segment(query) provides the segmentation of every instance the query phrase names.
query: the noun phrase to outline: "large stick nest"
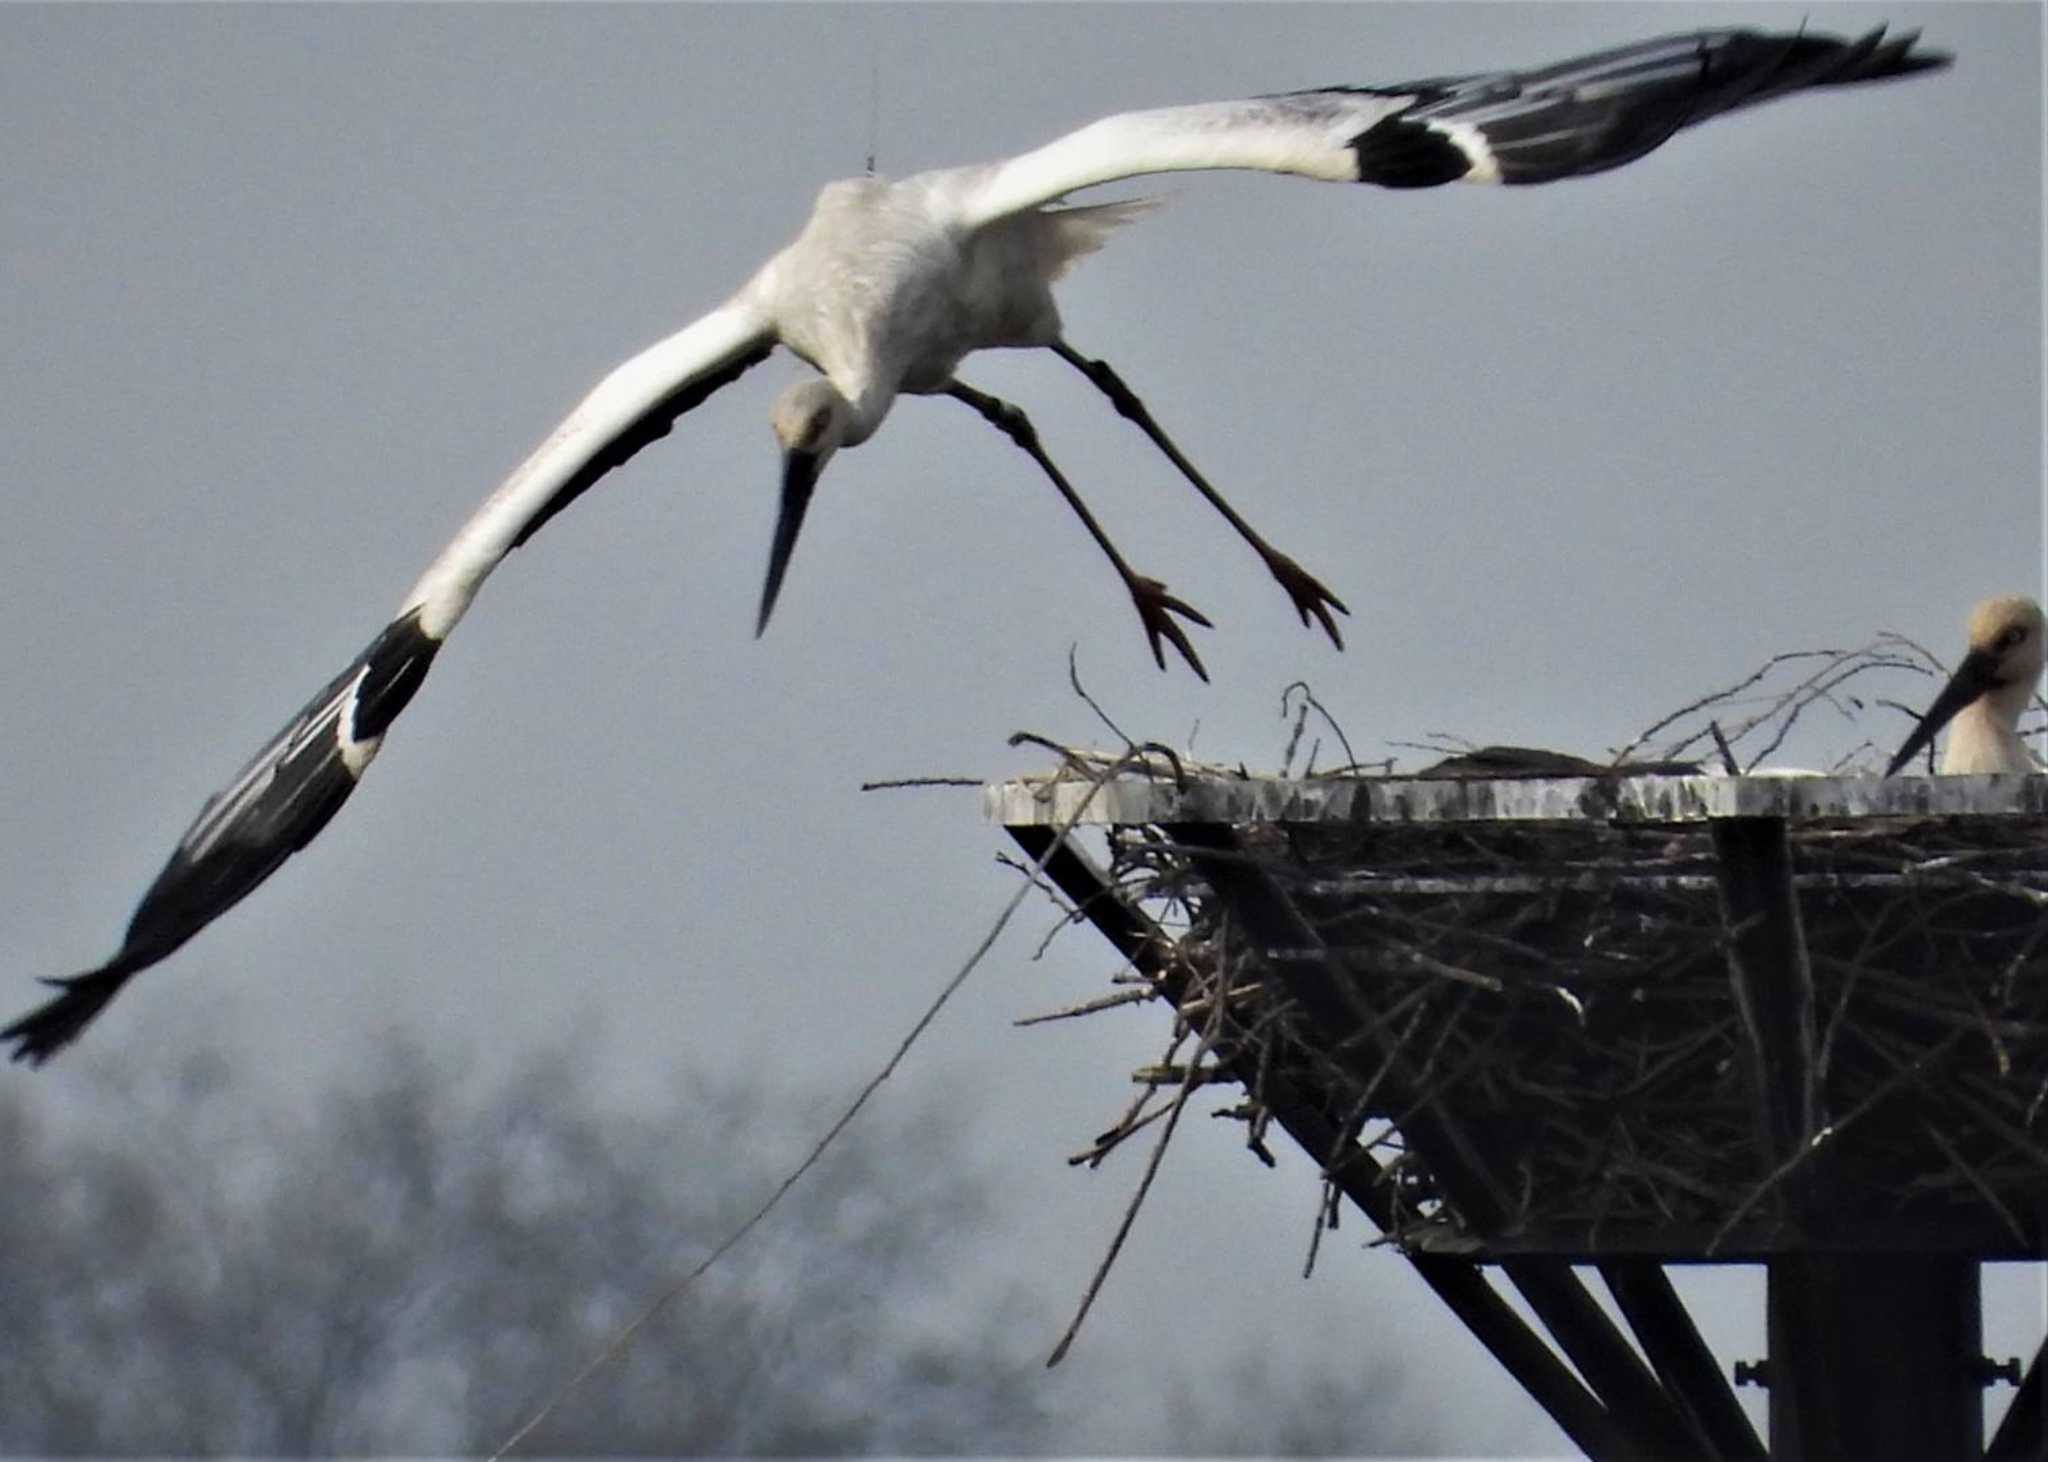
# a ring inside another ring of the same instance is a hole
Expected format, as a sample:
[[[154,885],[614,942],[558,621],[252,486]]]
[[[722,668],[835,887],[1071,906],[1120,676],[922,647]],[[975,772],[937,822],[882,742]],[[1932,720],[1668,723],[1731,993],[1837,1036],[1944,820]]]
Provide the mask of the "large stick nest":
[[[2048,1186],[2048,825],[2029,819],[1867,819],[1786,824],[1813,996],[1815,1122],[1789,1157],[1768,1150],[1754,1090],[1759,1058],[1732,990],[1730,941],[1710,829],[1616,824],[1258,825],[1236,828],[1237,856],[1264,876],[1260,887],[1314,931],[1306,948],[1276,948],[1248,933],[1244,908],[1218,890],[1213,850],[1184,847],[1165,828],[1119,829],[1110,836],[1113,881],[1177,939],[1177,1040],[1201,1033],[1210,1065],[1158,1067],[1155,1082],[1240,1081],[1255,1147],[1264,1129],[1261,1086],[1279,1078],[1377,1159],[1394,1190],[1397,1242],[1434,1249],[1642,1250],[1725,1258],[1804,1242],[2025,1253],[2040,1248]],[[1826,690],[1779,700],[1737,732],[1767,742],[1859,663],[1845,655],[1806,682]],[[1288,979],[1336,981],[1357,1018],[1311,1016]],[[1484,1197],[1430,1143],[1448,1128],[1483,1157]],[[1686,711],[1702,720],[1724,704],[1709,696]],[[1347,1154],[1311,1153],[1329,1171]]]
[[[1408,1220],[1396,1237],[1441,1246],[1456,1236],[1506,1237],[1538,1229],[1603,1241],[1706,1249],[1745,1222],[1757,1233],[1786,1218],[1784,1172],[1760,1147],[1746,1036],[1736,1007],[1708,831],[1615,827],[1267,829],[1244,846],[1316,934],[1322,950],[1259,947],[1172,842],[1125,839],[1122,871],[1189,911],[1180,946],[1201,1004],[1229,987],[1230,1039],[1252,1068],[1319,1094],[1331,1117],[1392,1158]],[[1961,1215],[2031,1248],[2037,1203],[2048,1191],[2048,843],[2042,829],[1923,823],[1793,831],[1790,840],[1815,996],[1819,1125],[1807,1154],[1827,1153],[1825,1202],[1847,1229],[1875,1234],[1908,1219],[1942,1227]],[[1471,1223],[1400,1130],[1417,1107],[1432,1106],[1486,1152],[1507,1212],[1501,1223]],[[1298,1011],[1272,966],[1296,960],[1342,982],[1372,1028],[1329,1029]]]

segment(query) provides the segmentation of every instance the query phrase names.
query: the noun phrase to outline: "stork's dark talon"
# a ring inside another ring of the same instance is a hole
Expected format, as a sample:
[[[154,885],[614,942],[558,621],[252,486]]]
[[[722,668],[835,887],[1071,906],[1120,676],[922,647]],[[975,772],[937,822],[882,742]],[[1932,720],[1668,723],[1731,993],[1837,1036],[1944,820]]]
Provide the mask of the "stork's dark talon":
[[[1349,615],[1346,605],[1288,556],[1271,547],[1192,464],[1154,420],[1143,403],[1105,360],[1087,358],[1060,339],[1050,347],[1107,395],[1117,412],[1137,424],[1182,474],[1257,553],[1290,596],[1305,627],[1318,622],[1340,651],[1344,646],[1330,609]]]
[[[1198,677],[1206,683],[1210,678],[1180,624],[1169,616],[1177,614],[1205,628],[1213,628],[1212,622],[1198,610],[1168,592],[1163,582],[1133,573],[1128,580],[1129,588],[1147,635],[1151,650],[1160,669],[1166,669],[1161,638],[1170,641]]]
[[[1345,648],[1342,636],[1329,612],[1332,608],[1348,616],[1350,612],[1345,604],[1289,556],[1271,549],[1265,559],[1269,569],[1291,598],[1304,626],[1311,626],[1311,615],[1318,622],[1339,650]]]

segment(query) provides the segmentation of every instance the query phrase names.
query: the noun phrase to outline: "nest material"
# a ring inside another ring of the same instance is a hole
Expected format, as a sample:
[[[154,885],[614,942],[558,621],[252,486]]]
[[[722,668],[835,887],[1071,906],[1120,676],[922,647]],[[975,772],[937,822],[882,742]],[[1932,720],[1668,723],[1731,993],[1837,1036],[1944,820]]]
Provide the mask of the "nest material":
[[[1802,1212],[1758,1129],[1753,1052],[1734,998],[1710,831],[1632,827],[1264,828],[1242,850],[1315,934],[1308,949],[1263,946],[1183,851],[1155,836],[1121,839],[1118,874],[1149,900],[1169,899],[1188,911],[1181,949],[1204,1004],[1226,990],[1240,1069],[1282,1073],[1360,1140],[1397,1154],[1402,1242],[1441,1248],[1545,1233],[1586,1246],[1750,1247],[1814,1229],[1859,1245],[1964,1224],[2033,1247],[2048,1182],[2048,850],[2043,828],[1919,821],[1789,830],[1814,996],[1816,1125],[1796,1161],[1813,1166],[1821,1212]],[[1426,1109],[1483,1152],[1495,1198],[1463,1202],[1411,1120]],[[1288,962],[1340,985],[1360,1020],[1348,1029],[1304,1014],[1275,973]]]
[[[1759,1085],[1772,1082],[1770,1046],[1746,1023],[1731,975],[1731,933],[1714,833],[1708,825],[1263,823],[1236,828],[1231,850],[1181,845],[1159,826],[1112,833],[1112,882],[1177,938],[1177,1043],[1200,1030],[1212,1064],[1194,1072],[1168,1062],[1140,1077],[1156,1087],[1222,1078],[1242,1083],[1253,1148],[1264,1156],[1262,1086],[1278,1077],[1296,1098],[1305,1093],[1392,1189],[1393,1241],[1437,1251],[1645,1252],[1727,1258],[1811,1244],[2023,1254],[2041,1250],[2048,1203],[2048,825],[2039,819],[1868,818],[1785,822],[1812,1000],[1811,1121],[1788,1152],[1760,1118]],[[1804,709],[1862,710],[1842,689],[1858,674],[1899,667],[1887,647],[1839,656],[1778,656],[1804,677],[1726,738],[1774,750]],[[1708,718],[1757,688],[1762,673],[1651,728],[1699,723],[1663,750],[1668,757],[1723,738]],[[1247,887],[1303,939],[1275,944],[1273,918],[1248,917]],[[1089,1155],[1097,1158],[1142,1123],[1142,1101]],[[1330,1172],[1347,1154],[1311,1153]]]

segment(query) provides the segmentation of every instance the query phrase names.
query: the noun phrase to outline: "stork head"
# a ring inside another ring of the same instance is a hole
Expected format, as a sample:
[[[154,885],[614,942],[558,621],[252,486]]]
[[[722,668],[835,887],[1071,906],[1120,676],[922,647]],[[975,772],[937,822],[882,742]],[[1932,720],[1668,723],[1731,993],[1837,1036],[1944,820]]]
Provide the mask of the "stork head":
[[[845,397],[825,378],[812,378],[790,386],[778,397],[772,413],[772,426],[783,454],[783,476],[780,507],[757,624],[757,637],[764,631],[776,601],[815,484],[828,459],[847,440],[854,414]]]
[[[2026,595],[2000,595],[1979,603],[1968,618],[1968,653],[1887,768],[1887,776],[1899,770],[1965,708],[1981,700],[1989,700],[2002,721],[2014,726],[2040,679],[2044,664],[2044,631],[2048,631],[2041,606]]]

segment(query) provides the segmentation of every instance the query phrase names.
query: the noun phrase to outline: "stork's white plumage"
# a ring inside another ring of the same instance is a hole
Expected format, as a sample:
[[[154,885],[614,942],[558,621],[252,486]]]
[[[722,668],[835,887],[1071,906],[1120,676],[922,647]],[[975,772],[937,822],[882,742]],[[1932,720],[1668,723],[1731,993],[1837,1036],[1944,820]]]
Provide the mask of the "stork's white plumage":
[[[1651,151],[1688,124],[1804,88],[1884,79],[1944,65],[1947,57],[1914,52],[1916,36],[1856,38],[1720,30],[1651,40],[1544,68],[1371,87],[1339,87],[1115,115],[1000,163],[828,184],[802,233],[721,306],[612,371],[477,511],[407,593],[391,623],[207,804],[141,902],[119,951],[105,966],[54,983],[62,993],[0,1032],[17,1058],[39,1063],[70,1042],[132,975],[164,958],[247,894],[318,833],[352,791],[486,577],[506,555],[613,468],[668,432],[679,417],[783,344],[821,373],[781,394],[771,418],[783,454],[782,503],[757,625],[766,627],[818,475],[835,452],[872,436],[900,394],[949,394],[970,405],[1032,455],[1067,499],[1125,582],[1162,668],[1164,640],[1203,673],[1180,619],[1209,622],[1157,582],[1133,571],[1053,464],[1021,411],[962,384],[954,373],[967,354],[995,347],[1047,347],[1088,376],[1225,516],[1289,593],[1304,623],[1318,622],[1339,646],[1337,597],[1253,530],[1180,454],[1113,370],[1066,344],[1050,286],[1144,203],[1052,207],[1075,189],[1168,170],[1245,169],[1412,189],[1451,182],[1540,183],[1617,167]]]
[[[2019,721],[2039,687],[2044,665],[2044,631],[2048,631],[2040,604],[2025,595],[2001,595],[1983,601],[1974,607],[1967,626],[1967,654],[1887,768],[1887,775],[1898,772],[1946,726],[1950,731],[1939,762],[1939,774],[2031,773],[2040,770],[2019,732]]]

